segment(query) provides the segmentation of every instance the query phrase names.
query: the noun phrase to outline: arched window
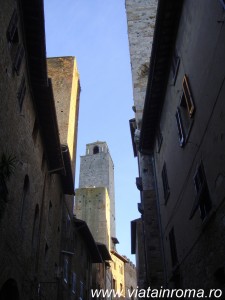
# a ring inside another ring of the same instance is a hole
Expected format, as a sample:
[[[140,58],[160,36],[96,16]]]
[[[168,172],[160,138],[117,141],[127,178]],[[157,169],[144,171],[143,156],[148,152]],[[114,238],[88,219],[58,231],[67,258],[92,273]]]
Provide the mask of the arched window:
[[[26,200],[27,194],[29,190],[29,177],[27,174],[24,179],[23,191],[22,193],[21,206],[21,210],[20,221],[22,224],[24,212],[26,204]]]
[[[99,153],[99,148],[100,147],[96,146],[93,148],[93,154],[95,154]]]
[[[14,300],[20,300],[19,293],[16,281],[13,279],[8,279],[1,288],[0,291],[0,299],[9,300],[13,299]]]
[[[38,238],[39,224],[39,205],[37,204],[35,208],[35,212],[33,224],[32,239],[32,247],[34,251],[36,251],[38,242]]]

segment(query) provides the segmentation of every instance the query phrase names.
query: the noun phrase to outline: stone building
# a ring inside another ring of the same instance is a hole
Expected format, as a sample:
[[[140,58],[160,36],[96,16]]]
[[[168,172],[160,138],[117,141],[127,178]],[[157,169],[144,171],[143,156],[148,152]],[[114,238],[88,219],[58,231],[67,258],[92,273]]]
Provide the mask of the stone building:
[[[130,127],[134,152],[134,156],[137,157],[139,174],[136,180],[137,187],[140,191],[140,203],[138,203],[138,209],[141,214],[141,219],[142,225],[138,226],[138,231],[132,231],[132,234],[140,234],[141,236],[134,239],[141,242],[135,251],[138,270],[138,281],[141,288],[146,288],[150,285],[153,287],[162,285],[163,279],[163,271],[161,253],[159,224],[157,218],[157,210],[155,189],[150,157],[136,150],[139,141],[142,124],[142,118],[149,71],[149,57],[150,57],[155,25],[155,19],[158,1],[154,0],[147,1],[143,0],[125,0],[126,8],[128,32],[133,90],[133,97],[134,103],[133,110],[135,114],[135,118],[130,120]]]
[[[0,298],[4,300],[59,299],[89,299],[91,283],[91,263],[102,263],[102,255],[86,223],[73,217],[74,187],[77,129],[80,90],[79,77],[74,57],[58,58],[48,60],[49,75],[47,70],[44,22],[44,10],[43,1],[10,0],[0,2],[1,7],[0,16],[0,53],[1,57],[0,68],[0,100],[2,109],[0,113],[1,124],[0,129]],[[83,269],[78,265],[82,263]]]
[[[101,243],[101,247],[105,247],[105,251],[108,251],[109,254],[107,263],[93,270],[94,277],[98,276],[99,280],[96,283],[97,288],[108,289],[114,289],[119,292],[125,298],[125,265],[128,261],[116,251],[116,245],[118,241],[115,235],[116,230],[115,215],[114,182],[114,166],[107,144],[104,142],[97,141],[86,145],[86,155],[81,156],[79,187],[76,191],[75,210],[76,217],[86,221],[96,241]],[[133,285],[136,285],[136,279],[134,276]],[[100,272],[104,275],[99,277]]]
[[[124,272],[125,276],[125,298],[134,300],[137,298],[134,292],[138,285],[137,281],[137,277],[136,266],[126,257],[124,258],[128,261],[125,264]]]
[[[169,1],[159,0],[155,31],[150,62],[150,69],[146,94],[138,151],[142,153],[147,153],[152,163],[159,213],[158,218],[160,226],[165,279],[167,286],[171,287],[194,288],[201,288],[207,291],[211,288],[220,288],[224,290],[225,275],[224,268],[224,246],[225,240],[223,236],[225,211],[224,206],[224,132],[225,128],[223,119],[225,107],[223,100],[225,96],[224,81],[224,69],[222,65],[225,53],[224,14],[224,1],[207,1],[199,0]]]

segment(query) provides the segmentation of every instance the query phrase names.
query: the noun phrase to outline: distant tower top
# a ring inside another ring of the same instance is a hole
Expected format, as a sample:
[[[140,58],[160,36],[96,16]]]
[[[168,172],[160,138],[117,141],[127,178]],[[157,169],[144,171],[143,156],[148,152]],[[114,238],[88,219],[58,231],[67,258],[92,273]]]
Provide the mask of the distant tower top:
[[[97,142],[87,144],[86,147],[86,155],[91,155],[100,153],[104,152],[102,153],[109,153],[109,150],[107,145],[106,142],[96,141]]]

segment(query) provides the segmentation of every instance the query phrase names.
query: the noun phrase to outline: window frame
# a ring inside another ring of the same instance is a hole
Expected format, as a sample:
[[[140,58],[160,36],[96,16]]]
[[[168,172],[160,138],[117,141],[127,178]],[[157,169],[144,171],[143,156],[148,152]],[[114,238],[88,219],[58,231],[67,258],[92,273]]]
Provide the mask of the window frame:
[[[181,147],[183,147],[185,143],[186,138],[185,137],[185,133],[182,121],[181,114],[179,107],[178,106],[175,114],[175,116],[177,125],[178,133],[180,144]]]
[[[180,63],[180,57],[177,52],[177,50],[175,50],[172,58],[171,64],[172,76],[173,74],[172,80],[172,84],[175,85],[178,72]]]
[[[183,78],[182,85],[183,94],[186,102],[187,108],[190,118],[192,118],[194,114],[195,110],[195,105],[193,100],[193,96],[192,95],[188,78],[189,77],[185,74]]]
[[[21,113],[23,105],[23,104],[26,93],[26,82],[24,74],[21,80],[19,88],[17,93],[17,97],[19,105],[19,109]]]
[[[63,268],[63,280],[65,284],[68,284],[68,277],[69,279],[68,275],[68,272],[69,262],[67,257],[64,257]]]
[[[202,221],[207,217],[212,208],[212,204],[208,188],[205,172],[203,163],[202,160],[198,166],[193,178],[196,194],[196,201],[195,199],[196,205],[196,211],[198,207],[199,208],[200,214]]]
[[[164,195],[165,205],[167,204],[170,193],[169,183],[168,180],[168,176],[167,172],[166,163],[164,162],[161,174],[162,178],[163,188]]]

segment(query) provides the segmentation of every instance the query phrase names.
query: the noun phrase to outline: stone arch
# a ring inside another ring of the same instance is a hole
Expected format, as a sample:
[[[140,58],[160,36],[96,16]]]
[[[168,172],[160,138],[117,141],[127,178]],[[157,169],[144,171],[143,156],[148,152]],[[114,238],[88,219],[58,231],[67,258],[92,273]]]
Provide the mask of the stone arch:
[[[97,146],[94,146],[93,150],[93,154],[95,154],[99,153],[99,146],[95,145]]]
[[[8,279],[3,285],[0,290],[0,299],[3,300],[20,300],[18,288],[17,283],[14,279]]]

